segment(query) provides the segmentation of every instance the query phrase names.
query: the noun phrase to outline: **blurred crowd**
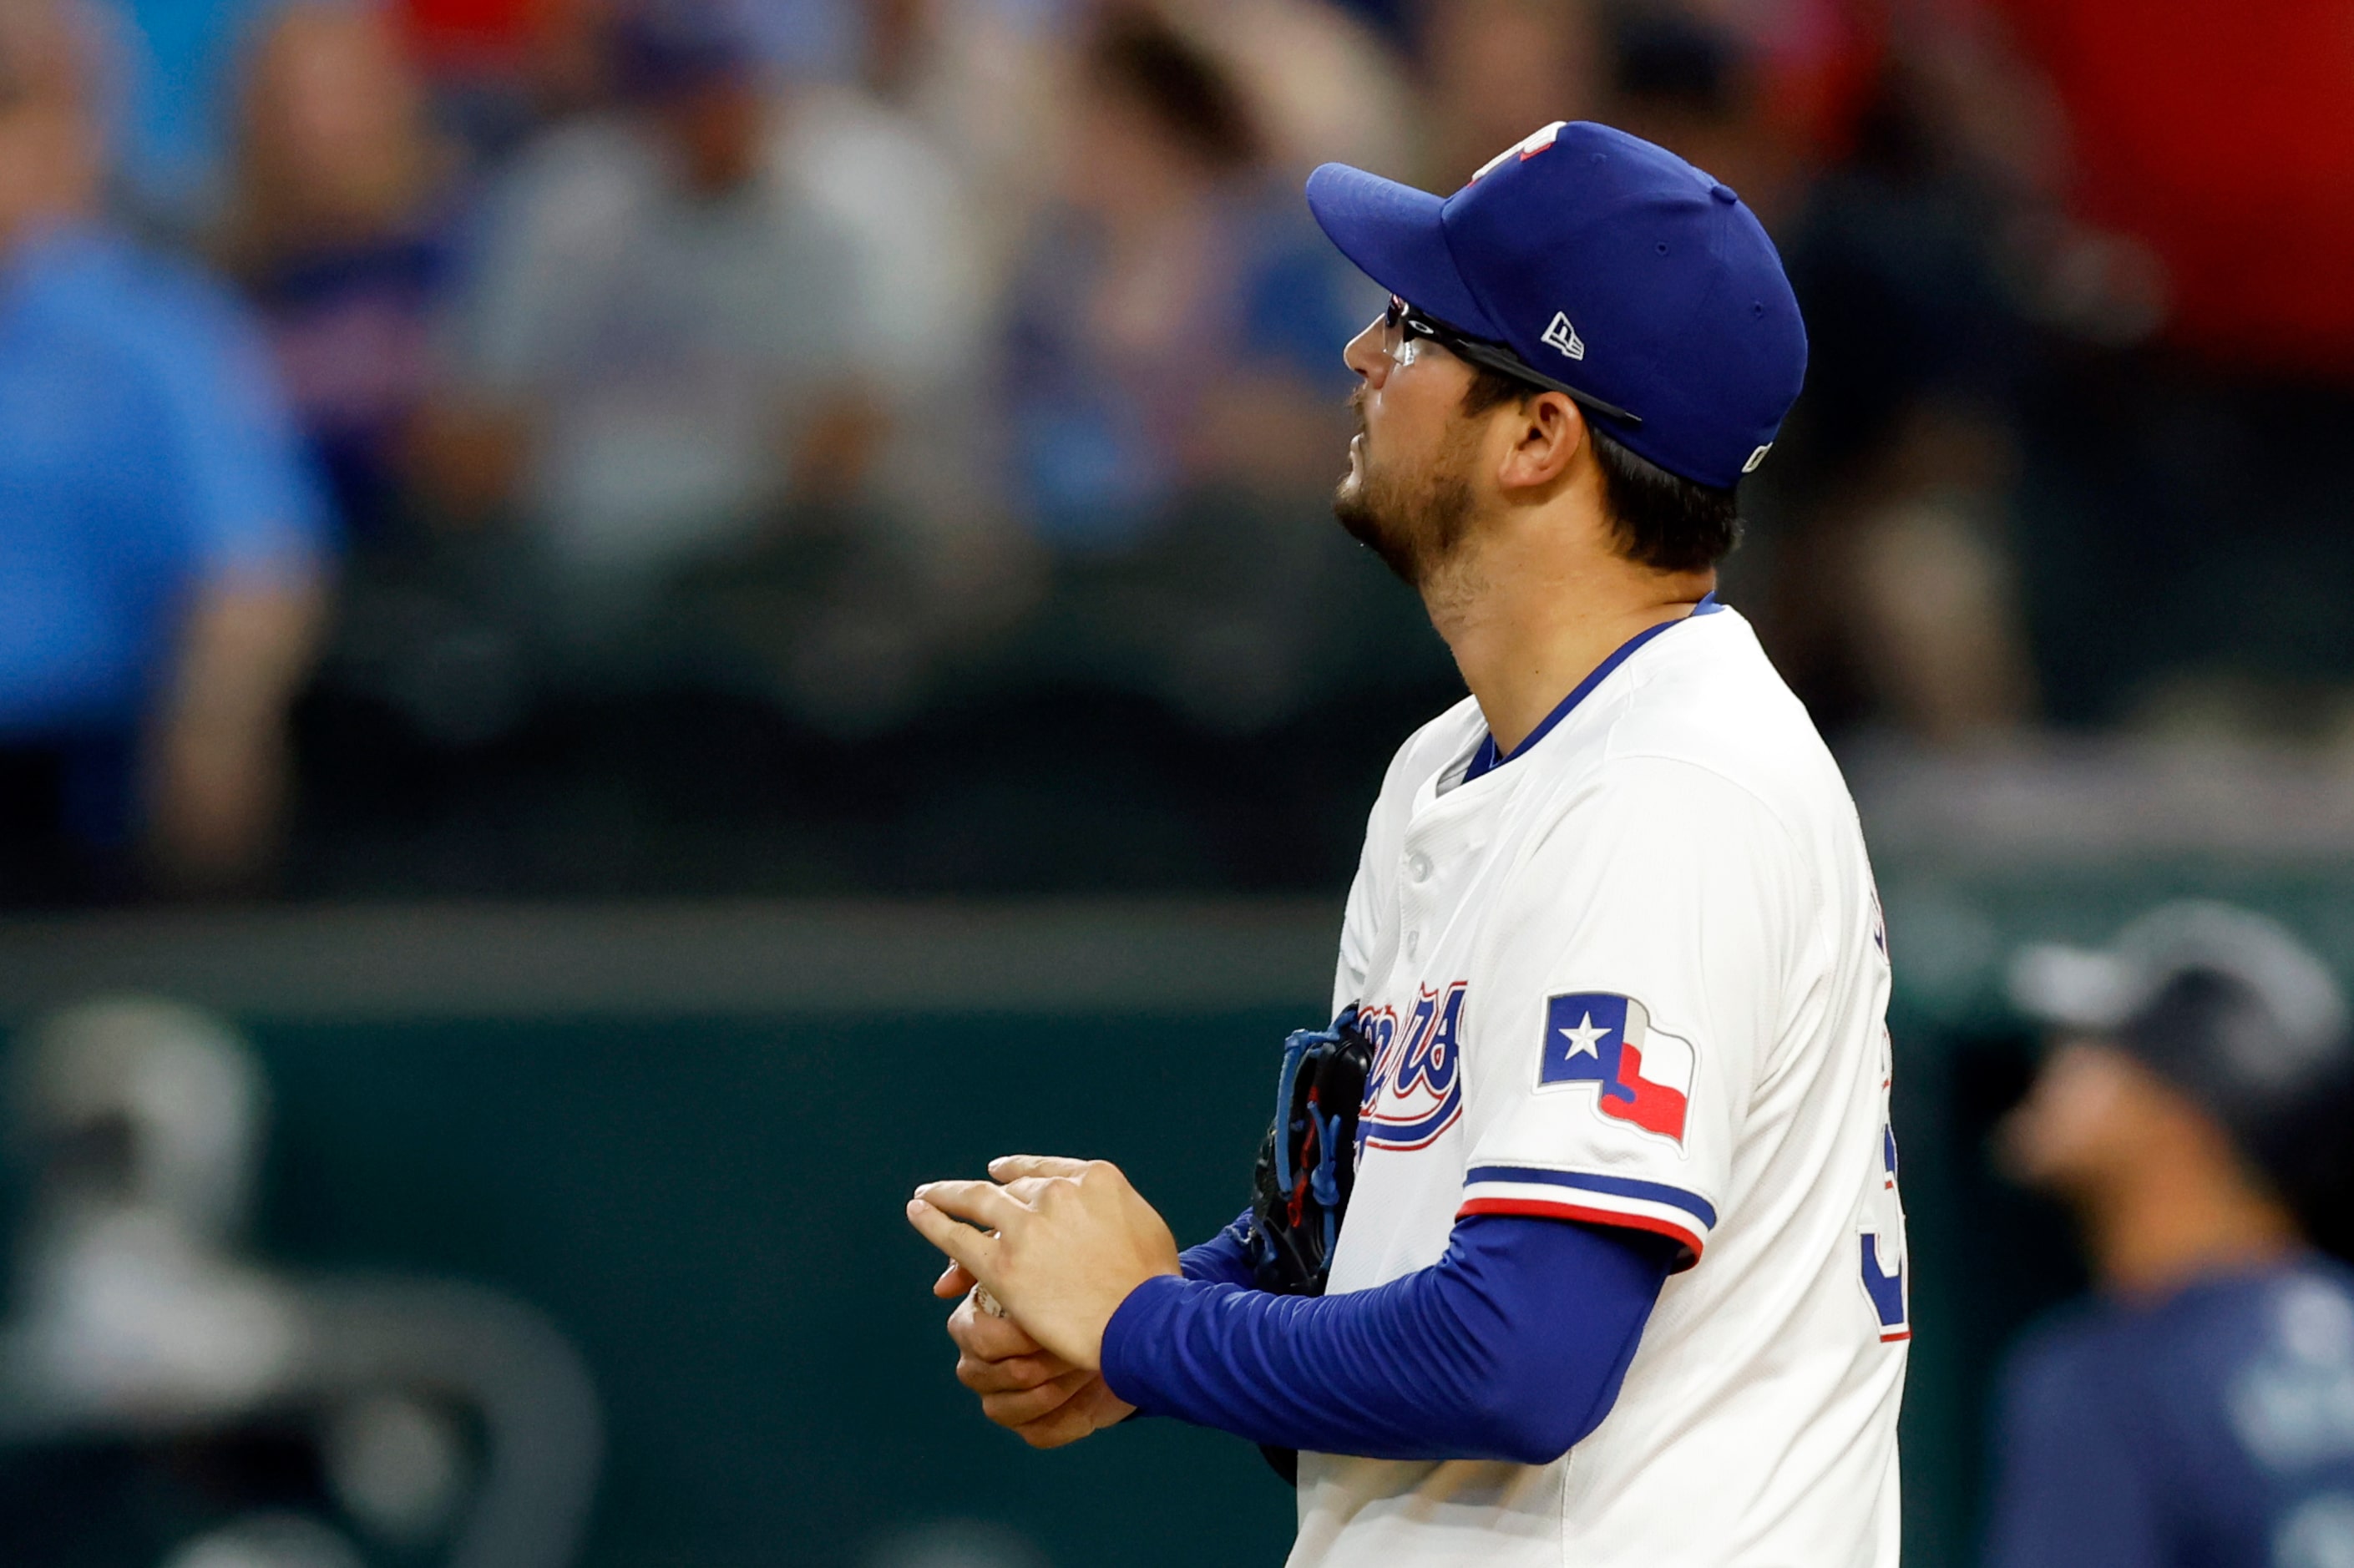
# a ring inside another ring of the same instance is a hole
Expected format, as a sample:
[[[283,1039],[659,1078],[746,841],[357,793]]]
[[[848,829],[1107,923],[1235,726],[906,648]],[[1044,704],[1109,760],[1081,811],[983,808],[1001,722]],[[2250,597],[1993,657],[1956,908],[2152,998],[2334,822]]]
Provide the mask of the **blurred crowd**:
[[[188,895],[1319,886],[1345,876],[1363,802],[1397,738],[1460,688],[1418,610],[1325,515],[1350,427],[1340,345],[1382,300],[1315,233],[1298,192],[1315,163],[1345,160],[1442,191],[1547,121],[1599,118],[1661,142],[1740,189],[1781,244],[1810,322],[1810,383],[1774,458],[1744,490],[1751,533],[1727,586],[1827,728],[1961,747],[2049,724],[2354,736],[2354,480],[2334,456],[2354,395],[2354,40],[2330,0],[0,0],[0,904],[61,904]]]

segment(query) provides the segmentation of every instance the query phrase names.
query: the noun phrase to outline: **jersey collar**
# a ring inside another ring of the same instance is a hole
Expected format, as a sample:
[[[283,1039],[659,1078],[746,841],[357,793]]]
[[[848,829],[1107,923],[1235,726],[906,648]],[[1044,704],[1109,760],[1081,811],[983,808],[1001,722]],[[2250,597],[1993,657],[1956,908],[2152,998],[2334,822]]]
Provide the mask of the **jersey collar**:
[[[1574,710],[1585,696],[1642,646],[1670,629],[1724,609],[1712,589],[1697,603],[1688,616],[1655,624],[1628,639],[1591,672],[1509,755],[1500,755],[1491,732],[1485,735],[1460,780],[1466,784],[1527,753]]]

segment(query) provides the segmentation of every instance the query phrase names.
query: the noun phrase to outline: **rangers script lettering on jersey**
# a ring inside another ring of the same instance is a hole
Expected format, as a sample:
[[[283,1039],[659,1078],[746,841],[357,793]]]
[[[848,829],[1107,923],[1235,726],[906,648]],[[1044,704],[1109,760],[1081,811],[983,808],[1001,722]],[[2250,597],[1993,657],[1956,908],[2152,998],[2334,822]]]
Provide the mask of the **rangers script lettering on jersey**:
[[[1682,1248],[1606,1419],[1564,1458],[1545,1466],[1302,1456],[1294,1563],[1437,1568],[1894,1568],[1898,1549],[1896,1422],[1907,1348],[1906,1257],[1888,1113],[1888,951],[1858,820],[1836,764],[1740,616],[1713,605],[1628,647],[1515,757],[1467,779],[1487,730],[1469,699],[1422,729],[1398,752],[1372,815],[1343,934],[1335,1006],[1357,1001],[1379,1050],[1361,1123],[1361,1163],[1331,1277],[1333,1292],[1367,1288],[1437,1263],[1458,1215],[1510,1213],[1633,1227],[1670,1237]],[[1558,1303],[1566,1330],[1579,1303]]]

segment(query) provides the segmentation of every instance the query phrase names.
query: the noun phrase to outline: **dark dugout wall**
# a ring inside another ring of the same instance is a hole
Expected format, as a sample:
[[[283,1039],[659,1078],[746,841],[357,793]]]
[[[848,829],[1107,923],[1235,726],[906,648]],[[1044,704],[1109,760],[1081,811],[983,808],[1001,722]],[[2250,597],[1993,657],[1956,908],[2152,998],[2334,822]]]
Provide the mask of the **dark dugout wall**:
[[[1003,1527],[1055,1568],[1280,1563],[1289,1538],[1290,1496],[1242,1443],[1163,1423],[1140,1423],[1044,1456],[985,1425],[951,1376],[930,1254],[900,1218],[910,1187],[1013,1150],[1094,1154],[1120,1161],[1190,1242],[1238,1211],[1282,1033],[1322,1015],[1338,910],[1304,905],[402,909],[98,918],[0,927],[0,1004],[14,1025],[62,1001],[132,990],[217,1007],[249,1033],[273,1085],[274,1116],[257,1247],[270,1261],[311,1269],[406,1269],[495,1286],[545,1309],[586,1353],[607,1412],[608,1461],[585,1561],[600,1568],[786,1563],[864,1568],[907,1531],[940,1520]],[[2067,1235],[2052,1213],[1990,1178],[1980,1147],[2024,1060],[1994,985],[2003,956],[2021,935],[2099,936],[2147,899],[2193,885],[2254,898],[2347,955],[2342,878],[2244,880],[2182,869],[2132,876],[1887,878],[1897,970],[1898,1126],[1914,1267],[1913,1376],[1905,1416],[1908,1565],[1935,1568],[1968,1560],[1979,1465],[1979,1412],[1998,1348],[2026,1315],[2073,1287]],[[165,1455],[0,1450],[0,1523],[13,1563],[145,1563],[205,1506]]]

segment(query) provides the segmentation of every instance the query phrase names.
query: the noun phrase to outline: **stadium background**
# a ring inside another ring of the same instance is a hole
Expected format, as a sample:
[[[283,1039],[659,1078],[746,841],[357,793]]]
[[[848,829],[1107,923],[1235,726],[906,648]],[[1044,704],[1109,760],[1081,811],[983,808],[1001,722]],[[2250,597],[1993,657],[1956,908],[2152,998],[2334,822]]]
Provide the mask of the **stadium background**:
[[[75,110],[109,134],[101,226],[205,270],[267,351],[258,389],[184,344],[189,373],[292,409],[282,474],[232,493],[269,569],[183,547],[171,503],[107,514],[123,539],[174,540],[146,626],[25,568],[45,521],[0,493],[0,583],[35,634],[0,637],[0,1012],[16,1060],[58,1008],[133,992],[204,1007],[249,1038],[272,1104],[248,1254],[277,1274],[458,1278],[529,1306],[578,1351],[602,1413],[603,1460],[580,1563],[956,1568],[1280,1560],[1289,1498],[1241,1444],[1150,1423],[1044,1457],[984,1425],[949,1376],[926,1251],[896,1213],[911,1182],[1022,1147],[1119,1159],[1190,1238],[1238,1206],[1274,1043],[1319,1013],[1362,818],[1395,742],[1461,690],[1413,601],[1331,527],[1322,503],[1346,430],[1339,336],[1377,305],[1302,227],[1297,180],[1331,156],[1442,188],[1546,119],[1601,117],[1666,142],[1742,189],[1784,246],[1813,332],[1809,391],[1755,489],[1724,597],[1751,616],[1850,768],[1887,901],[1916,1337],[1905,1420],[1908,1563],[1971,1562],[1989,1373],[2020,1324],[2082,1283],[2058,1214],[1995,1178],[1983,1146],[2027,1059],[1999,976],[2020,940],[2099,937],[2158,897],[2216,892],[2276,913],[2354,973],[2354,484],[2339,461],[2354,405],[2354,37],[2331,5],[1855,0],[746,0],[742,5],[592,0],[111,0],[81,13]],[[0,1537],[12,1563],[204,1567],[441,1562],[459,1517],[372,1535],[319,1449],[321,1410],[257,1404],[165,1431],[0,1423]],[[190,604],[299,623],[301,652],[207,779],[169,772]],[[26,228],[0,237],[0,474],[47,453],[38,361],[5,358],[33,292]],[[198,1560],[186,1546],[255,1511],[328,1521],[340,1543]],[[8,1212],[21,1260],[45,1191],[17,1086]],[[58,647],[120,645],[121,690],[92,698],[58,676]],[[103,431],[76,445],[66,493],[120,460]],[[461,1495],[481,1483],[482,1434],[461,1428]],[[0,101],[0,174],[29,154]]]

